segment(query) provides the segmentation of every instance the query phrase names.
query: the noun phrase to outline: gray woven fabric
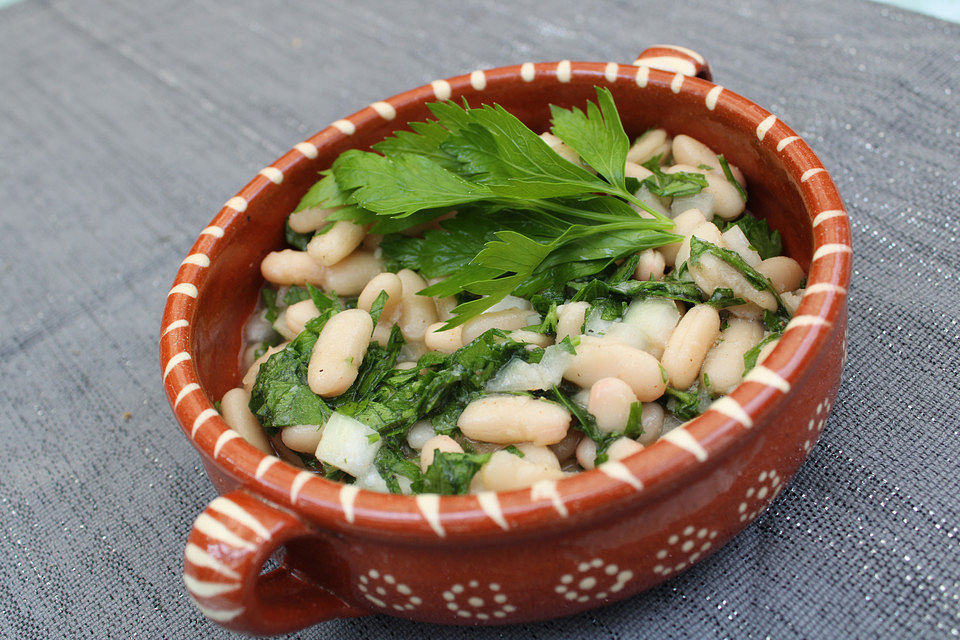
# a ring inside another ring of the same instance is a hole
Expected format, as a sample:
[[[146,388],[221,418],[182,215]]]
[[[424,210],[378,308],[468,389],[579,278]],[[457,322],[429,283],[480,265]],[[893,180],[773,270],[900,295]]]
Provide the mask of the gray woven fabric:
[[[231,635],[201,618],[187,599],[180,579],[182,548],[192,519],[215,494],[176,425],[161,390],[155,345],[165,293],[192,240],[225,200],[262,167],[316,129],[371,102],[432,79],[524,60],[631,60],[646,43],[671,42],[691,46],[708,57],[718,81],[766,106],[806,137],[832,172],[850,208],[855,246],[849,360],[836,409],[809,461],[766,514],[715,556],[644,595],[569,619],[482,631],[416,625],[381,616],[323,624],[297,637],[672,638],[951,637],[960,627],[960,487],[958,275],[960,27],[861,1],[676,3],[487,1],[290,3],[225,0],[77,4],[31,0],[0,11],[0,448],[0,635],[21,638],[223,638]]]

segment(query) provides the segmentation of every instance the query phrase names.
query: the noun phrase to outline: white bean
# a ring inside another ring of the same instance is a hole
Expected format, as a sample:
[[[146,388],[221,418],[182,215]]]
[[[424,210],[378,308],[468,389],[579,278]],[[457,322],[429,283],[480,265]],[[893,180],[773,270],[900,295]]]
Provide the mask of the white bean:
[[[417,273],[409,269],[402,269],[397,275],[402,283],[402,294],[401,313],[399,324],[405,340],[422,343],[427,327],[437,322],[437,312],[433,297],[415,295],[427,286],[426,281]]]
[[[251,391],[255,383],[257,375],[262,364],[266,362],[272,355],[284,349],[289,343],[285,342],[276,346],[270,347],[258,358],[252,364],[247,370],[242,380],[242,386],[247,392]]]
[[[744,354],[761,340],[764,332],[759,322],[731,317],[727,321],[727,327],[720,333],[720,342],[707,353],[701,369],[701,379],[709,382],[709,391],[725,395],[729,393],[742,381],[744,371]]]
[[[304,209],[290,214],[288,218],[288,223],[292,231],[303,234],[315,232],[324,225],[328,216],[336,210],[336,208],[324,208],[316,206]]]
[[[272,283],[282,285],[304,285],[308,283],[317,286],[323,286],[326,270],[309,256],[306,252],[286,249],[281,251],[268,253],[261,262],[261,273],[266,280]]]
[[[660,437],[663,426],[665,414],[663,407],[657,403],[654,402],[650,403],[643,403],[642,407],[641,424],[643,431],[638,440],[642,445],[646,446],[653,443]]]
[[[618,342],[607,341],[584,335],[576,349],[576,354],[563,374],[564,378],[584,388],[590,387],[602,378],[615,377],[626,383],[640,401],[645,402],[655,400],[663,394],[665,387],[657,360],[651,354]]]
[[[790,292],[791,291],[785,292],[780,296],[788,312],[792,315],[796,314],[797,310],[799,306],[805,291],[804,289],[797,289],[796,291]]]
[[[739,225],[734,225],[725,231],[722,235],[722,246],[735,252],[741,256],[750,266],[756,269],[762,262],[760,255],[751,247],[749,242]]]
[[[641,347],[656,358],[660,358],[669,338],[680,319],[681,315],[674,300],[652,297],[647,299],[637,300],[630,304],[624,317],[624,324],[628,324],[639,328],[645,339],[645,346]]]
[[[776,299],[772,293],[766,290],[759,291],[750,284],[739,270],[711,253],[702,253],[694,264],[689,265],[689,273],[696,285],[708,295],[712,295],[716,288],[729,288],[735,296],[762,309],[773,311],[777,308]],[[736,315],[749,317],[757,315],[743,312],[736,307],[730,307],[729,310]]]
[[[380,316],[373,333],[373,339],[382,346],[386,346],[394,324],[399,316],[402,293],[402,284],[396,273],[384,272],[370,280],[361,292],[358,298],[358,308],[370,312],[374,303],[381,293],[386,293],[387,297],[384,303]]]
[[[641,181],[653,175],[651,171],[637,163],[627,161],[625,165],[625,176],[629,178],[634,178]]]
[[[457,424],[464,435],[475,440],[503,444],[514,444],[524,442],[532,442],[539,445],[554,444],[563,439],[567,432],[571,418],[570,413],[560,405],[544,400],[532,398],[528,396],[506,395],[490,395],[475,400],[468,404],[459,417]]]
[[[710,166],[712,170],[720,170],[720,165],[717,154],[705,144],[687,135],[680,134],[674,137],[672,143],[672,152],[673,158],[676,162],[694,166],[699,168],[702,165]]]
[[[372,278],[383,271],[382,261],[374,253],[358,250],[334,265],[326,268],[322,284],[324,291],[333,291],[342,296],[353,296],[358,295]]]
[[[571,147],[565,143],[558,137],[549,132],[545,132],[539,135],[547,144],[552,149],[563,158],[581,167],[581,159],[578,153]]]
[[[313,349],[309,363],[307,377],[309,386],[313,392],[324,397],[338,396],[348,389],[355,379],[369,344],[373,326],[372,318],[368,312],[361,309],[350,309],[339,312],[329,319],[321,331]]]
[[[420,453],[420,465],[421,471],[426,472],[428,468],[433,462],[437,451],[445,453],[463,453],[463,448],[452,437],[445,435],[435,435],[424,444]]]
[[[366,234],[366,227],[347,220],[341,220],[335,222],[328,230],[321,234],[314,236],[307,245],[307,253],[319,264],[323,266],[333,266],[351,254],[362,242]]]
[[[652,280],[662,280],[666,265],[664,255],[656,249],[646,249],[640,253],[640,258],[634,274],[634,278],[641,281]]]
[[[483,313],[466,322],[462,326],[462,344],[468,344],[490,329],[499,329],[505,331],[512,331],[528,326],[537,322],[537,314],[531,311],[516,308],[490,313]]]
[[[508,338],[517,342],[542,347],[546,347],[554,344],[553,338],[547,334],[521,329],[508,332]]]
[[[284,315],[284,320],[289,330],[293,333],[294,337],[303,331],[307,322],[312,319],[318,317],[320,313],[312,299],[307,299],[293,304],[286,308]]]
[[[686,236],[675,258],[675,262],[678,267],[689,259],[691,248],[691,241],[693,237],[719,246],[722,239],[722,235],[719,229],[713,223],[705,221],[697,226],[690,234]]]
[[[678,389],[687,389],[695,380],[699,372],[705,356],[716,340],[719,334],[720,320],[716,309],[708,305],[702,304],[693,307],[684,314],[670,338],[664,351],[661,362],[671,385]]]
[[[730,220],[739,216],[745,210],[745,201],[736,188],[724,175],[710,172],[704,174],[708,184],[704,191],[713,195],[715,208],[714,213],[725,220]]]
[[[591,386],[588,406],[588,410],[595,418],[597,426],[600,430],[607,433],[624,430],[629,418],[632,405],[637,402],[636,396],[628,385],[618,378],[609,377],[600,379]]]
[[[775,348],[779,342],[779,338],[775,339],[761,348],[760,352],[759,352],[756,364],[758,365],[762,364],[769,356]]]
[[[249,409],[250,393],[243,388],[235,388],[228,391],[221,400],[221,412],[224,419],[231,428],[238,433],[250,444],[262,452],[269,454],[273,452],[265,433],[257,419]]]
[[[575,451],[576,458],[581,467],[587,470],[595,469],[595,461],[597,449],[596,442],[588,437],[583,437],[580,441]]]
[[[545,456],[534,456],[528,448],[524,458],[503,450],[494,452],[489,461],[478,471],[479,486],[486,490],[497,491],[509,491],[528,487],[541,480],[562,478],[564,474],[560,469],[555,457],[552,465]]]
[[[607,450],[608,459],[615,461],[621,460],[636,453],[643,450],[644,446],[638,442],[628,437],[621,437],[611,443]]]
[[[286,319],[286,314],[287,310],[283,309],[279,313],[277,318],[272,325],[273,329],[281,335],[287,341],[293,340],[298,334],[288,326]]]
[[[280,433],[282,442],[291,450],[313,455],[316,451],[323,434],[322,427],[318,425],[292,425],[283,428]]]
[[[579,301],[561,305],[557,308],[558,318],[558,322],[556,334],[556,342],[560,342],[567,337],[581,335],[586,313],[590,306],[589,302]]]
[[[690,209],[678,215],[673,221],[675,227],[669,231],[675,234],[686,237],[690,235],[700,224],[708,222],[699,209]],[[682,241],[672,243],[663,246],[658,249],[663,255],[667,265],[672,266],[676,265],[676,257],[681,247]]]
[[[655,156],[659,148],[668,142],[667,133],[665,129],[652,129],[647,131],[637,139],[630,148],[627,155],[627,161],[641,165]]]
[[[755,269],[769,279],[778,293],[793,291],[799,288],[805,276],[803,269],[796,260],[786,256],[777,256],[763,260]]]
[[[462,333],[463,325],[459,325],[451,329],[442,331],[438,330],[446,323],[442,322],[438,322],[428,326],[423,337],[424,343],[428,350],[438,351],[445,354],[450,354],[456,351],[463,346],[462,339]]]
[[[436,308],[438,321],[449,321],[453,316],[453,308],[457,306],[457,302],[455,296],[449,296],[445,297],[433,297]],[[429,287],[443,280],[443,278],[428,278],[426,281]]]

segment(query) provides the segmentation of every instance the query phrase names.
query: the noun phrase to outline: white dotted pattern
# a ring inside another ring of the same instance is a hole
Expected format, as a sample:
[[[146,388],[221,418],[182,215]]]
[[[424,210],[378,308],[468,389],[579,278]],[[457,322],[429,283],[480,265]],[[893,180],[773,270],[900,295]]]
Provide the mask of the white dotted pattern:
[[[385,574],[381,575],[379,571],[372,569],[360,576],[357,588],[369,602],[383,609],[392,609],[396,611],[411,611],[423,604],[422,598],[413,594],[412,590],[407,584],[400,582],[391,574]]]
[[[634,576],[633,570],[624,569],[613,563],[607,563],[599,557],[578,564],[576,571],[562,575],[559,582],[554,588],[554,592],[564,599],[572,602],[585,603],[591,600],[605,600],[610,594],[620,592]]]
[[[501,592],[501,587],[499,583],[492,582],[484,586],[477,580],[471,580],[466,585],[459,583],[454,584],[448,589],[442,592],[441,596],[447,609],[452,612],[458,617],[483,621],[494,619],[503,619],[510,613],[516,611],[516,607],[510,603],[507,595]]]
[[[693,565],[706,552],[712,547],[713,541],[718,535],[718,530],[711,530],[706,527],[697,527],[689,524],[678,534],[672,534],[667,541],[667,546],[658,550],[655,555],[656,559],[662,561],[653,567],[653,572],[658,575],[667,576]]]
[[[783,486],[783,479],[775,469],[760,472],[756,480],[757,484],[748,488],[743,501],[738,506],[739,521],[744,522],[754,519],[768,504],[766,500],[768,496],[771,503]]]

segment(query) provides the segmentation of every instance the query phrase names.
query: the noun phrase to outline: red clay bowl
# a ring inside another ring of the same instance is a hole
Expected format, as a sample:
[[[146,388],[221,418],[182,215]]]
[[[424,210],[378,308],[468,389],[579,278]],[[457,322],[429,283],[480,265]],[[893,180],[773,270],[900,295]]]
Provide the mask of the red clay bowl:
[[[365,108],[296,145],[229,200],[197,240],[179,270],[163,316],[160,353],[165,391],[184,432],[199,452],[209,475],[220,494],[196,520],[186,548],[184,578],[192,599],[207,617],[229,628],[259,635],[291,631],[331,618],[378,613],[447,624],[501,624],[562,616],[630,597],[697,563],[728,541],[767,507],[802,463],[818,437],[836,394],[845,353],[846,297],[851,265],[850,229],[841,199],[829,175],[807,144],[773,114],[712,82],[702,58],[686,50],[660,47],[646,52],[632,65],[567,61],[509,66],[437,81]],[[227,426],[210,402],[240,382],[241,329],[253,310],[262,280],[258,266],[263,256],[283,243],[283,219],[323,170],[346,148],[367,148],[407,122],[428,118],[425,102],[442,99],[501,104],[537,131],[548,128],[549,104],[581,107],[594,96],[594,85],[610,87],[631,136],[655,125],[694,136],[722,153],[743,170],[750,184],[751,209],[783,233],[786,252],[809,269],[807,293],[776,350],[730,395],[714,403],[707,412],[632,457],[565,479],[511,492],[448,497],[384,495],[332,482],[257,451]],[[261,575],[263,564],[281,546],[286,552],[282,567]]]

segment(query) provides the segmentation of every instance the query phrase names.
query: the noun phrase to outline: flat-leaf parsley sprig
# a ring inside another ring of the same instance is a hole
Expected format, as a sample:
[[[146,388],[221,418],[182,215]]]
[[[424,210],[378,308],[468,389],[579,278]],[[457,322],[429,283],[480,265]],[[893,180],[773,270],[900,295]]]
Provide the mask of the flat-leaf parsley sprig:
[[[597,103],[588,102],[586,111],[551,106],[552,132],[579,154],[585,165],[568,161],[555,152],[542,138],[498,104],[473,108],[447,101],[427,105],[436,120],[409,124],[412,131],[401,131],[373,146],[374,151],[346,150],[302,200],[297,210],[315,206],[341,207],[328,218],[372,225],[371,232],[390,234],[428,222],[455,210],[459,213],[422,237],[388,236],[382,244],[385,256],[404,266],[433,266],[431,276],[447,278],[420,293],[432,296],[465,295],[445,328],[452,328],[481,313],[510,294],[529,296],[544,288],[599,273],[616,260],[643,250],[682,239],[668,231],[674,223],[633,195],[639,184],[624,173],[629,142],[609,89],[597,88]]]

